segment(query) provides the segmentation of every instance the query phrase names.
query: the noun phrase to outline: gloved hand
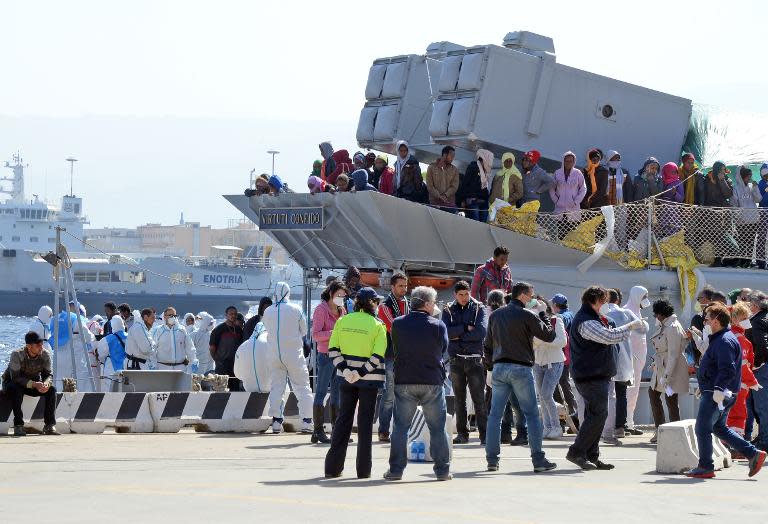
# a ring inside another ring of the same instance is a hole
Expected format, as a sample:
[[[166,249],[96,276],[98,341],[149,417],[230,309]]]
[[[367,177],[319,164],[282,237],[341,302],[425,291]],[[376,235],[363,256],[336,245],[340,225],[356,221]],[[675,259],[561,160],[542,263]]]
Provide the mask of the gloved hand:
[[[725,399],[725,395],[723,391],[718,390],[714,390],[713,395],[713,400],[718,406],[722,406]]]
[[[749,389],[754,390],[752,391],[757,391],[763,388],[762,387],[759,383],[749,387]]]
[[[351,384],[354,383],[360,379],[358,371],[354,371],[349,368],[345,368],[342,372],[342,374],[344,378],[347,382]]]
[[[542,313],[546,313],[546,303],[538,299],[536,304],[532,309],[532,310],[535,314],[539,315]]]
[[[191,372],[195,374],[198,373],[199,367],[199,361],[198,359],[194,359],[191,364],[190,368]]]
[[[644,326],[644,321],[641,319],[636,319],[625,326],[627,326],[629,330],[642,330]]]

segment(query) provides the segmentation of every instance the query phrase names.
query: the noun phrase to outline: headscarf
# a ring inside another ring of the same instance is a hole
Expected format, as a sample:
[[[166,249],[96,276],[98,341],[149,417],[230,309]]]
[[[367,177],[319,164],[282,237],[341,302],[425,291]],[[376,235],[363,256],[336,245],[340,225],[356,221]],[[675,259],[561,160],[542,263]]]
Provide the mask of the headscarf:
[[[334,152],[334,150],[330,142],[323,142],[319,144],[319,148],[321,152],[321,155],[324,160],[329,160]]]
[[[541,157],[541,153],[537,150],[531,150],[527,152],[526,152],[524,156],[526,158],[534,165],[538,163]]]
[[[354,153],[353,158],[353,165],[356,167],[360,166],[361,167],[365,167],[365,155],[361,152],[359,151]]]
[[[489,181],[493,175],[492,167],[493,167],[494,156],[492,152],[486,149],[479,149],[476,153],[476,157],[478,160],[482,159],[482,164],[478,162],[481,184],[481,188],[487,190]]]
[[[324,192],[326,184],[320,177],[316,176],[310,176],[308,179],[308,187],[310,191],[310,194],[316,194]]]
[[[695,156],[691,153],[684,153],[681,158],[681,162],[678,168],[681,180],[684,180],[684,203],[691,205],[695,204],[695,191],[696,177],[692,175],[698,171],[700,167],[696,162]],[[686,170],[683,163],[689,158],[694,160],[694,164],[691,171]]]
[[[315,160],[313,163],[313,167],[311,175],[316,177],[320,177],[321,175],[321,169],[323,161],[321,160]]]
[[[516,159],[514,154],[511,152],[506,152],[502,155],[501,164],[501,168],[496,172],[496,177],[502,177],[502,199],[507,202],[509,198],[509,181],[511,176],[515,176],[522,180],[522,175],[518,169],[514,164]],[[513,164],[511,168],[506,168],[504,165],[507,160],[511,160]]]
[[[621,162],[619,159],[618,164],[611,164],[611,158],[621,154],[615,150],[609,150],[606,157],[608,159],[609,175],[609,182],[607,190],[609,197],[609,201],[618,204],[623,204],[623,186],[625,179],[625,175],[623,170],[621,167]],[[615,174],[611,176],[610,171],[611,169],[615,169]]]
[[[662,168],[662,179],[665,186],[673,184],[680,181],[680,179],[677,165],[673,162],[667,162]]]
[[[269,177],[269,185],[270,185],[275,188],[278,192],[282,192],[284,188],[281,180],[279,176],[277,175],[273,175]]]
[[[652,164],[656,164],[657,168],[657,177],[661,170],[661,166],[659,162],[656,158],[651,156],[646,159],[641,169],[638,171],[638,175],[645,176],[647,167]]]
[[[401,180],[401,172],[403,167],[406,163],[410,157],[410,148],[408,144],[405,140],[401,140],[396,142],[395,152],[396,158],[394,165],[395,175],[394,187],[397,189],[399,187]],[[400,157],[399,149],[403,144],[408,150],[406,154],[405,158]]]
[[[712,171],[709,172],[708,175],[713,181],[720,173],[722,170],[726,175],[730,174],[730,170],[726,166],[724,162],[720,161],[716,161],[712,167]]]

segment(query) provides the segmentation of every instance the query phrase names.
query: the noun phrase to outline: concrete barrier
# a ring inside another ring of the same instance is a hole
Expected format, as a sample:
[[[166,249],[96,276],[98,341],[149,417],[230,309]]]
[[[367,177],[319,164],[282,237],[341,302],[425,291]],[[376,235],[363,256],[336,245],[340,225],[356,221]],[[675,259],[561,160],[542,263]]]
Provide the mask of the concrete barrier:
[[[25,396],[22,405],[22,409],[24,416],[24,426],[27,431],[33,433],[41,433],[43,429],[44,423],[43,419],[44,407],[43,398],[37,397]],[[0,436],[7,435],[9,430],[13,428],[13,419],[11,399],[4,392],[0,392]],[[64,433],[69,433],[69,416],[65,406],[61,406],[63,393],[57,393],[56,427],[59,432]]]
[[[146,393],[65,393],[64,398],[61,405],[66,405],[69,416],[70,431],[74,433],[91,434],[101,434],[108,427],[113,427],[117,433],[151,433],[154,429],[154,424],[149,409],[149,405]]]
[[[697,466],[699,457],[698,455],[697,438],[695,434],[695,420],[689,419],[660,425],[658,429],[658,437],[656,461],[656,472],[663,473],[681,474]],[[716,470],[728,467],[732,464],[730,453],[720,441],[713,435],[713,458]]]
[[[272,419],[265,415],[268,403],[268,393],[244,392],[214,392],[208,394],[209,398],[201,415],[200,421],[194,425],[197,432],[233,432],[258,433],[266,431],[270,426]]]

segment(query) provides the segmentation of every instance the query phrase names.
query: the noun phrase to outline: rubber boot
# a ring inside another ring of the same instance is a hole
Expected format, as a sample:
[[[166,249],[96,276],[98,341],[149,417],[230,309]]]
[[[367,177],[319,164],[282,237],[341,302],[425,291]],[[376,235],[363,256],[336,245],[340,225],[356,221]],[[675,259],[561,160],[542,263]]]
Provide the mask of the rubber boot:
[[[327,444],[331,442],[324,430],[324,410],[322,405],[318,406],[313,404],[313,412],[314,430],[311,437],[311,441],[313,444],[318,443]]]

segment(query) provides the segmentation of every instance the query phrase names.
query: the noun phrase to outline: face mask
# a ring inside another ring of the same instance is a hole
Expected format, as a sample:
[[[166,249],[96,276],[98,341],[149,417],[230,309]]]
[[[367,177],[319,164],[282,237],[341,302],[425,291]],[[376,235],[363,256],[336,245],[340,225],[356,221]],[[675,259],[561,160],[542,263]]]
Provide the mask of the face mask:
[[[745,319],[739,323],[739,326],[746,330],[753,328],[749,319]]]
[[[610,168],[614,169],[618,169],[620,166],[621,162],[619,161],[609,161],[608,163]]]
[[[333,303],[338,307],[343,307],[344,305],[344,301],[345,301],[344,297],[337,296],[339,297],[333,297]]]
[[[609,305],[606,303],[601,306],[599,310],[600,315],[605,317],[606,316],[607,316],[610,310]]]
[[[175,317],[170,317],[166,320],[166,324],[171,327],[175,326],[177,323],[177,318]]]
[[[532,309],[536,307],[538,305],[538,301],[536,299],[532,299],[528,302],[527,302],[525,307],[528,309]]]
[[[647,297],[640,302],[640,306],[643,308],[646,308],[650,306],[651,304]]]

